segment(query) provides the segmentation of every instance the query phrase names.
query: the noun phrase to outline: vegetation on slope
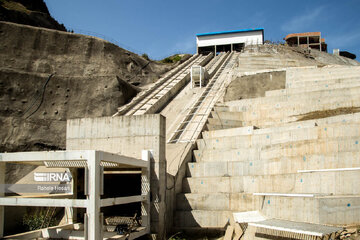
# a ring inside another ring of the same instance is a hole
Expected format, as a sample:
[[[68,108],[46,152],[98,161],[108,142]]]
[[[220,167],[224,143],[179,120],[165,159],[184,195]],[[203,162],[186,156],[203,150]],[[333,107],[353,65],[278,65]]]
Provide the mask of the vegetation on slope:
[[[53,29],[63,31],[67,31],[64,25],[59,23],[53,18],[52,18],[44,1],[42,0],[0,0],[0,21],[5,21],[34,26],[37,27],[41,27]]]

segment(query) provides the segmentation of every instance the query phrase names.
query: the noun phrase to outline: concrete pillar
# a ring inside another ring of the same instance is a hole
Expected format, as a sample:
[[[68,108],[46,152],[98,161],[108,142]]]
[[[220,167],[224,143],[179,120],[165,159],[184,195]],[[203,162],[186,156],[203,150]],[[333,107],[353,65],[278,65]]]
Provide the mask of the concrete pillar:
[[[0,197],[2,197],[4,196],[5,186],[4,188],[5,180],[5,163],[1,163],[0,161]],[[4,231],[4,207],[0,206],[0,238],[3,237]]]
[[[299,36],[297,36],[297,45],[299,46],[300,45]]]
[[[307,36],[307,47],[308,49],[310,45],[309,44],[309,36]]]
[[[156,239],[166,239],[166,227],[167,223],[166,218],[166,189],[167,183],[166,168],[166,157],[165,153],[166,145],[166,119],[161,115],[159,119],[159,132],[158,149],[154,149],[153,153],[151,155],[151,191],[152,195],[151,208],[151,227],[152,231],[157,233]]]
[[[88,173],[88,195],[87,197],[89,201],[89,205],[87,207],[87,217],[88,217],[86,229],[87,229],[87,236],[89,240],[95,240],[102,239],[102,228],[103,224],[100,212],[100,184],[101,186],[100,161],[99,153],[95,152],[89,157],[88,162],[88,169],[87,167]]]
[[[216,56],[217,48],[216,44],[215,46],[214,50],[215,48],[214,56]]]
[[[231,44],[231,52],[233,52],[233,44]]]
[[[320,49],[320,53],[322,50],[321,37],[321,32],[320,35],[319,39]]]

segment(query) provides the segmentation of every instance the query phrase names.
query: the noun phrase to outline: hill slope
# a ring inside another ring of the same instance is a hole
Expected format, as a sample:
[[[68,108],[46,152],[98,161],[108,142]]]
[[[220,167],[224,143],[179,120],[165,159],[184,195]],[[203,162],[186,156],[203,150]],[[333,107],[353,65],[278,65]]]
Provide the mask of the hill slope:
[[[24,0],[0,0],[0,21],[5,21],[23,24],[40,27],[48,28],[63,31],[67,31],[63,24],[60,24],[53,18],[51,16],[46,5],[43,0],[30,0],[32,1]]]
[[[149,61],[137,55],[104,40],[93,37],[53,30],[5,22],[0,22],[0,123],[2,130],[0,134],[0,151],[14,151],[60,149],[65,148],[66,119],[71,118],[108,116],[114,114],[118,107],[126,103],[141,90],[129,83],[137,82],[143,85],[156,81],[162,73],[167,71],[172,65]]]

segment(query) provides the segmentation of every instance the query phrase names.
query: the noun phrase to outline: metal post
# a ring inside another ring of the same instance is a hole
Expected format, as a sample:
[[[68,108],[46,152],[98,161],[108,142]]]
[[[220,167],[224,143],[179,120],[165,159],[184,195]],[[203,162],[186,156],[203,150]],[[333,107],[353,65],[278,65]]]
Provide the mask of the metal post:
[[[5,192],[5,186],[4,188],[5,180],[5,163],[0,162],[0,197],[3,197]],[[4,207],[2,206],[0,206],[0,238],[3,237],[4,229]]]
[[[191,71],[193,71],[191,66],[190,70],[190,74],[191,86],[191,90],[194,86],[193,77],[193,72]]]
[[[100,211],[100,186],[101,182],[100,176],[101,178],[100,165],[100,153],[93,151],[93,153],[89,154],[87,164],[88,162],[88,168],[89,172],[88,179],[88,195],[87,200],[88,198],[87,213],[88,218],[87,225],[88,223],[87,229],[88,233],[87,235],[89,240],[95,240],[102,239],[102,227],[103,223],[101,222]]]
[[[148,233],[150,233],[150,182],[150,151],[146,150],[142,150],[142,160],[146,161],[148,162],[147,167],[148,168],[142,168],[141,183],[141,194],[147,196],[145,201],[142,202],[141,205],[142,227],[146,227]]]
[[[78,220],[76,218],[77,214],[77,209],[72,207],[66,207],[65,210],[66,223],[71,224],[72,224]],[[72,197],[73,199],[77,199],[77,182],[78,184],[77,177],[78,177],[77,170],[76,168],[72,168],[68,170],[70,170],[72,177],[72,183],[71,181],[72,187]]]

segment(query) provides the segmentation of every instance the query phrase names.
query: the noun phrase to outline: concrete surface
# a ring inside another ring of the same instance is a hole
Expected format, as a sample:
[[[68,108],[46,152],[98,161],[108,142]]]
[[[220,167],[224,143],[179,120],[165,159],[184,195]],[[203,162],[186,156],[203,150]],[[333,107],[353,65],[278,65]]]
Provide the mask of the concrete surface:
[[[152,233],[157,233],[160,239],[166,234],[166,229],[171,222],[165,222],[166,202],[166,182],[167,178],[166,174],[165,141],[166,127],[165,118],[158,114],[154,115],[110,117],[73,119],[67,122],[67,141],[66,146],[68,150],[85,150],[89,149],[105,151],[135,158],[141,159],[142,150],[147,149],[152,151],[151,168],[151,192],[152,196],[151,205],[151,229]]]
[[[358,206],[360,202],[360,189],[357,182],[360,176],[359,166],[360,142],[360,115],[356,109],[360,105],[358,76],[360,72],[358,67],[346,67],[333,66],[322,68],[314,67],[286,68],[286,83],[299,84],[295,88],[287,84],[285,90],[276,90],[255,98],[219,103],[215,107],[208,121],[208,130],[202,132],[202,139],[197,140],[197,150],[193,151],[194,162],[187,163],[187,176],[183,181],[183,191],[177,195],[177,209],[174,219],[176,226],[199,228],[221,228],[229,221],[232,212],[241,212],[259,210],[267,217],[285,220],[339,226],[356,224],[360,222]],[[255,232],[249,231],[246,235],[253,236]],[[310,119],[302,120],[305,115]],[[348,111],[340,108],[353,109]],[[310,85],[300,85],[305,82]]]

